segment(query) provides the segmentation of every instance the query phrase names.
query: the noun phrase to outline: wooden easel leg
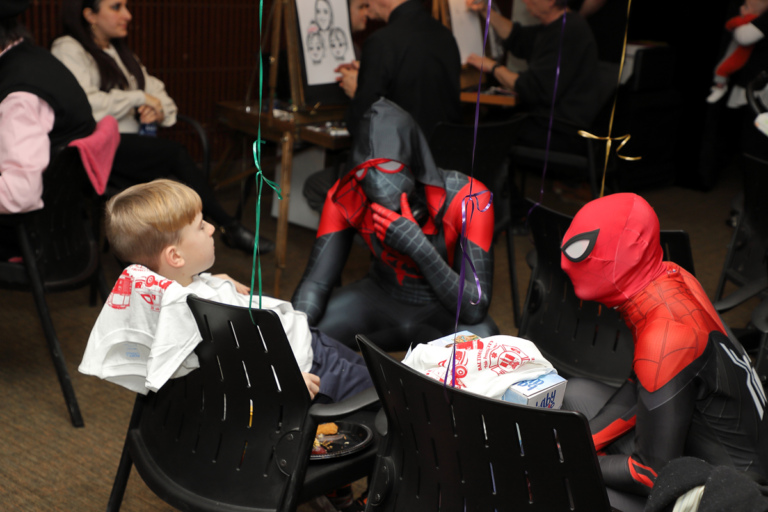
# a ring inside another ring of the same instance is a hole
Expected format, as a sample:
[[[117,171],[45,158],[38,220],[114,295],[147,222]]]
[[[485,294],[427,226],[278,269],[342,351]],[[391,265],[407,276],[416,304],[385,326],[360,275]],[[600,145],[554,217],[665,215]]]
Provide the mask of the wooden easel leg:
[[[280,299],[280,281],[282,272],[286,265],[287,236],[289,208],[290,201],[293,151],[294,141],[293,132],[287,131],[283,133],[282,141],[281,177],[280,183],[282,198],[280,202],[278,219],[277,224],[276,255],[276,264],[274,290],[274,296]]]

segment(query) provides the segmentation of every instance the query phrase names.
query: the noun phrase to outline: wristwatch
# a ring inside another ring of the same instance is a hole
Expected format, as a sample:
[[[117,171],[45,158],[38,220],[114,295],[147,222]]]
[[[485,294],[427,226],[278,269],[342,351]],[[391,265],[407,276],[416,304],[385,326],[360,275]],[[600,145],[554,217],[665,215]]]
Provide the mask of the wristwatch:
[[[495,76],[495,70],[502,65],[501,63],[497,63],[491,68],[490,73],[493,76]]]

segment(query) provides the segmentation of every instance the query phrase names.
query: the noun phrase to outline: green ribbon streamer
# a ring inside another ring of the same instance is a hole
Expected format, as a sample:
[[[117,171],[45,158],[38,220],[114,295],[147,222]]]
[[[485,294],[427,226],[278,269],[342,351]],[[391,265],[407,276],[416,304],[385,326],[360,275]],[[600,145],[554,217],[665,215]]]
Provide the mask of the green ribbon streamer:
[[[253,255],[250,287],[249,306],[249,313],[252,310],[255,280],[258,274],[258,309],[262,309],[262,277],[260,257],[258,248],[261,218],[261,199],[264,182],[276,192],[279,200],[282,200],[281,190],[278,184],[266,178],[263,174],[261,166],[261,147],[264,142],[261,137],[261,121],[263,90],[263,64],[261,42],[263,14],[263,0],[259,1],[259,27],[260,41],[259,64],[259,100],[258,119],[257,138],[253,145],[253,154],[255,166],[257,170],[254,178],[257,183],[257,194],[255,239]],[[255,325],[255,321],[251,312],[251,320]]]

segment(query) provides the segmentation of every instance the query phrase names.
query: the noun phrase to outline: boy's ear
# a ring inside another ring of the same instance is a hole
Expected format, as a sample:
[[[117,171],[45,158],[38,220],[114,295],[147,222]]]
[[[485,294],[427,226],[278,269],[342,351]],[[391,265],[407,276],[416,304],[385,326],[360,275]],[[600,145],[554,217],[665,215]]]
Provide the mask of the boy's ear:
[[[161,259],[169,266],[173,268],[179,268],[183,266],[185,262],[183,256],[179,250],[176,245],[170,245],[165,248],[161,253]]]

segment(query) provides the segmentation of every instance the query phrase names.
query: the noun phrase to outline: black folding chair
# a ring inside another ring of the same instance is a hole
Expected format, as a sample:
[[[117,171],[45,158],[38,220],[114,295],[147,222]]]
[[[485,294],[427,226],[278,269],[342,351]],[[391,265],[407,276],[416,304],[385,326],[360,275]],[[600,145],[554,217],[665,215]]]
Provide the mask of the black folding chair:
[[[581,413],[517,405],[488,398],[447,386],[399,363],[363,336],[357,336],[358,342],[382,401],[386,420],[386,436],[382,444],[369,488],[367,511],[411,511],[428,512],[501,511],[518,510],[551,512],[564,510],[598,512],[611,510],[587,420]]]
[[[375,412],[363,409],[379,400],[373,388],[335,404],[313,404],[279,319],[274,312],[236,307],[189,296],[188,301],[203,339],[196,349],[201,367],[184,377],[170,380],[156,393],[138,394],[108,507],[110,511],[119,510],[133,463],[149,487],[164,501],[182,510],[247,512],[293,511],[300,502],[330,491],[369,475],[378,445],[375,436],[367,447],[346,457],[310,462],[310,452],[318,423],[338,420],[355,413],[351,420],[373,427]]]
[[[0,226],[14,229],[20,250],[21,262],[0,261],[0,289],[24,290],[32,292],[45,336],[73,426],[82,427],[84,423],[45,297],[46,293],[71,290],[91,285],[91,305],[96,303],[96,291],[100,292],[102,301],[107,300],[108,290],[101,268],[98,247],[87,215],[86,192],[90,187],[77,148],[64,148],[54,152],[51,162],[43,175],[43,197],[44,207],[40,210],[19,214],[0,215]]]

